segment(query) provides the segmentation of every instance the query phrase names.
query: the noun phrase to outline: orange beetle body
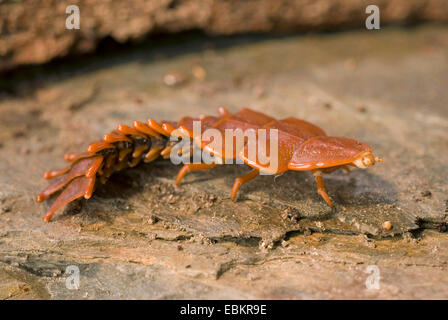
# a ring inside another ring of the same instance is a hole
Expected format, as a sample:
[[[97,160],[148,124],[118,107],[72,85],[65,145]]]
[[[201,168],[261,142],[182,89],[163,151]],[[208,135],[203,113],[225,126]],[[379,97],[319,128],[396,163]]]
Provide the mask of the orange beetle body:
[[[195,145],[219,161],[212,163],[187,163],[180,170],[176,179],[176,184],[180,183],[184,176],[189,172],[210,169],[229,160],[239,159],[251,167],[252,171],[235,179],[230,198],[234,201],[240,186],[258,176],[261,172],[269,174],[280,174],[289,170],[311,170],[316,180],[318,192],[330,207],[332,203],[323,184],[322,173],[330,173],[341,168],[348,170],[348,166],[366,168],[382,160],[373,156],[371,148],[367,145],[352,139],[327,136],[322,129],[306,121],[291,117],[281,120],[277,120],[262,113],[245,108],[235,114],[230,114],[225,108],[219,108],[219,117],[209,116],[202,116],[198,118],[184,117],[178,122],[163,121],[159,123],[150,118],[146,123],[134,121],[133,126],[119,125],[114,132],[104,135],[102,140],[89,145],[86,153],[77,154],[71,153],[65,155],[64,159],[71,163],[67,169],[49,171],[44,174],[45,180],[60,177],[57,181],[50,185],[37,196],[37,201],[42,202],[54,193],[63,190],[45,215],[44,220],[48,222],[56,211],[70,202],[82,197],[91,198],[97,179],[104,184],[110,175],[125,168],[133,167],[142,162],[151,162],[161,156],[166,159],[174,152],[177,142],[169,137],[181,137],[194,141]],[[218,144],[204,137],[210,128],[221,135],[222,141]],[[271,157],[269,163],[260,160],[258,152],[255,158],[251,152],[251,147]],[[229,130],[245,132],[244,140],[238,140],[237,136],[228,135]],[[261,138],[260,129],[265,131],[264,144],[260,142]],[[194,124],[200,124],[200,132],[195,132]],[[255,140],[247,139],[246,133],[252,134]],[[277,150],[274,158],[271,149]]]

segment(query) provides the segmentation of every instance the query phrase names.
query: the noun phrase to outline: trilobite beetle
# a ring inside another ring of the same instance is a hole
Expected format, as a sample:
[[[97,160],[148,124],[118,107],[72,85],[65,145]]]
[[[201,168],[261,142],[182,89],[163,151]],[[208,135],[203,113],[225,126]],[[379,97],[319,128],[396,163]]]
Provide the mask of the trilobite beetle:
[[[55,212],[70,202],[82,197],[90,198],[98,181],[104,184],[113,173],[139,164],[151,162],[160,157],[169,158],[177,143],[169,137],[174,136],[182,136],[192,140],[200,148],[219,160],[239,158],[253,169],[250,172],[235,179],[230,198],[235,201],[238,190],[242,185],[257,177],[260,173],[279,174],[289,170],[302,171],[311,169],[316,181],[318,193],[330,207],[333,204],[324,187],[322,173],[330,173],[341,168],[348,171],[349,166],[365,169],[383,160],[374,156],[371,147],[354,139],[327,136],[322,129],[306,121],[292,117],[279,120],[259,112],[245,108],[234,114],[223,108],[218,108],[218,116],[201,116],[197,118],[185,117],[178,122],[168,121],[157,122],[151,118],[145,122],[134,121],[132,126],[120,125],[112,132],[103,136],[101,140],[89,145],[85,153],[68,153],[63,158],[70,163],[66,169],[45,172],[44,179],[60,178],[37,195],[37,201],[42,202],[54,193],[62,191],[43,217],[46,222],[50,221]],[[210,169],[220,164],[214,163],[186,163],[179,171],[176,180],[176,184],[180,183],[185,175],[190,172]],[[239,129],[244,132],[255,131],[255,142],[248,138],[239,144],[236,136],[226,137],[226,129]],[[277,146],[276,164],[273,169],[272,165],[258,159],[260,153],[268,154],[273,144]],[[204,132],[210,128],[221,132],[222,144],[215,144],[204,138]],[[257,132],[261,129],[266,130],[265,143],[259,143],[260,137]],[[257,152],[255,157],[250,155],[251,143],[256,143]],[[201,124],[201,133],[194,132],[193,126],[196,121]],[[275,130],[276,141],[270,140],[270,130]]]

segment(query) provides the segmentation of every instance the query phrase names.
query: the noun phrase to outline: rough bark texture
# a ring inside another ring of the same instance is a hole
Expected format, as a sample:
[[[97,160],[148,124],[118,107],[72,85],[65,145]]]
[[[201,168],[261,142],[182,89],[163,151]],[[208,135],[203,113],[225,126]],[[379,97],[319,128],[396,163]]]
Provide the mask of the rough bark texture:
[[[378,0],[374,1],[364,0],[199,0],[133,0],[121,1],[99,0],[66,0],[22,1],[0,0],[0,71],[9,69],[19,65],[42,63],[71,54],[91,52],[96,48],[100,40],[109,37],[119,42],[138,41],[151,34],[164,33],[172,33],[191,30],[200,30],[212,34],[227,34],[261,32],[279,32],[329,30],[346,27],[355,28],[363,28],[367,16],[365,12],[366,5],[375,4],[380,8],[382,26],[392,23],[428,21],[443,22],[448,21],[448,2],[444,0]],[[65,23],[67,17],[66,6],[74,4],[78,5],[81,13],[81,30],[66,30]]]
[[[0,111],[0,298],[401,298],[448,298],[448,236],[445,232],[448,212],[448,146],[446,136],[448,129],[448,40],[446,27],[421,27],[410,30],[390,29],[323,35],[280,37],[234,37],[223,39],[194,39],[160,48],[152,46],[132,52],[88,61],[39,74],[36,79],[16,83],[16,95],[3,94]],[[279,117],[294,116],[316,123],[332,135],[353,137],[371,145],[384,162],[366,170],[355,170],[349,174],[338,172],[325,176],[327,190],[337,206],[330,210],[317,194],[312,176],[306,172],[289,172],[277,177],[262,176],[242,187],[236,204],[230,201],[229,194],[234,178],[249,170],[243,166],[225,166],[188,175],[180,187],[173,186],[178,168],[166,160],[118,173],[90,199],[78,201],[57,214],[50,224],[40,220],[49,204],[37,205],[33,197],[48,184],[41,176],[45,170],[65,166],[61,156],[67,151],[83,151],[87,144],[113,129],[117,124],[148,119],[177,119],[185,115],[214,114],[218,106],[227,106],[233,112],[245,105]],[[81,273],[81,287],[77,290],[67,290],[64,271],[69,264],[79,266]],[[378,265],[381,277],[380,290],[366,290],[367,265]],[[176,71],[185,80],[176,87],[168,87],[162,82],[165,74]],[[383,221],[391,221],[392,229],[386,232],[382,227]],[[199,65],[206,71],[197,80]]]

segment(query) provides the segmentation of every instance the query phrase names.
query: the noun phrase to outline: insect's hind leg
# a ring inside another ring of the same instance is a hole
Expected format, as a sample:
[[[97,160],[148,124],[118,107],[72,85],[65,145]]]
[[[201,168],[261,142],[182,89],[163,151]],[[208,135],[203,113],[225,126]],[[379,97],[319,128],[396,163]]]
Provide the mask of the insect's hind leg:
[[[324,199],[327,204],[331,207],[333,206],[333,204],[331,200],[326,191],[323,181],[322,175],[322,171],[320,170],[313,170],[312,172],[315,178],[317,185],[317,191],[320,196]]]
[[[255,169],[250,172],[246,174],[235,179],[231,194],[231,200],[234,201],[235,201],[237,193],[240,187],[244,184],[252,180],[258,176],[260,171]]]
[[[186,164],[180,169],[176,178],[176,185],[179,185],[182,180],[187,173],[195,171],[207,170],[212,168],[216,166],[218,164],[213,163],[211,164],[201,163],[199,164]]]

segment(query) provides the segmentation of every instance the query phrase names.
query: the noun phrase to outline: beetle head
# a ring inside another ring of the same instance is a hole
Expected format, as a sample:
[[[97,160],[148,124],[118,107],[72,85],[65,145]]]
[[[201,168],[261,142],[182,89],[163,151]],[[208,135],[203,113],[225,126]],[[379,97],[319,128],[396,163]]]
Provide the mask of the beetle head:
[[[364,169],[369,167],[373,165],[377,162],[382,162],[382,158],[374,156],[371,151],[368,151],[362,154],[355,160],[352,163],[353,166]]]
[[[288,164],[288,170],[309,170],[349,165],[361,168],[366,168],[382,160],[372,154],[372,150],[370,146],[355,140],[342,137],[318,136],[309,139],[297,148]]]

